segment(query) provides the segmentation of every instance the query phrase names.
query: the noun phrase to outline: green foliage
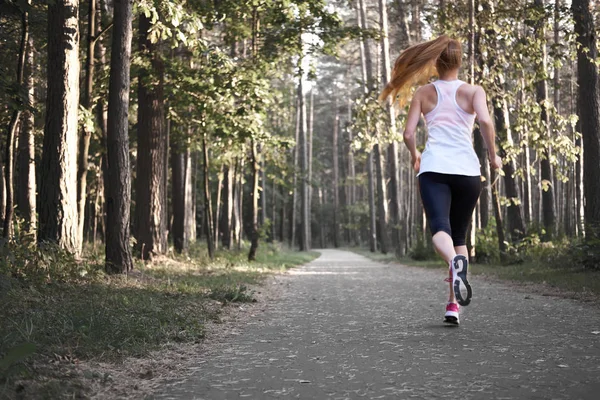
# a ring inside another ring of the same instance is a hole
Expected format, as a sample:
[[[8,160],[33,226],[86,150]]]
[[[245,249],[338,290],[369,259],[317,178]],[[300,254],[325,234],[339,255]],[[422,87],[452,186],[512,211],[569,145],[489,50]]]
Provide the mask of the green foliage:
[[[44,243],[38,244],[25,236],[20,242],[14,243],[8,242],[4,239],[0,240],[0,275],[9,276],[27,284],[39,284],[49,282],[75,282],[85,278],[98,278],[103,276],[103,264],[84,260],[77,260],[73,255],[51,243]]]
[[[437,255],[436,255],[434,250],[429,246],[428,246],[426,241],[421,239],[422,240],[418,240],[415,246],[409,250],[409,257],[416,261],[425,261],[437,259]]]
[[[479,230],[476,235],[476,258],[478,263],[496,263],[500,261],[500,253],[497,236],[496,226],[496,222],[494,218],[490,218],[487,227]]]

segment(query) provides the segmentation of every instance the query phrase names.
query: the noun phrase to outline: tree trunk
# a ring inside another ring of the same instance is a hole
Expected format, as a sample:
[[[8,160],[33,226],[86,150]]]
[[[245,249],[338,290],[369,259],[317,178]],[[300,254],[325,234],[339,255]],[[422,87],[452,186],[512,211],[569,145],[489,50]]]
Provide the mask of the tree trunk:
[[[545,239],[550,240],[554,237],[556,226],[553,179],[553,173],[550,161],[551,153],[549,145],[542,151],[542,158],[540,162],[541,170],[542,199],[543,219],[543,225],[546,231]],[[536,99],[541,107],[541,118],[543,133],[542,137],[550,137],[550,123],[549,116],[546,104],[548,96],[547,82],[545,78],[536,83]],[[547,58],[544,21],[537,22],[535,29],[535,34],[541,44],[541,68],[544,74],[546,74],[547,68]],[[534,0],[534,4],[539,10],[543,10],[544,6],[544,0]]]
[[[48,5],[48,73],[46,119],[44,136],[41,180],[40,224],[39,239],[54,242],[60,247],[78,255],[82,247],[77,230],[78,223],[76,187],[77,143],[79,90],[79,33],[78,18],[79,0],[59,0]]]
[[[309,235],[310,224],[308,202],[308,156],[307,133],[306,107],[303,87],[304,73],[300,67],[300,72],[298,92],[300,115],[300,129],[299,133],[300,139],[300,171],[301,183],[300,187],[301,191],[301,202],[300,225],[301,229],[300,236],[300,251],[306,251],[310,250]]]
[[[318,188],[319,208],[319,214],[320,218],[319,218],[322,222],[324,219],[323,211],[324,201],[324,196],[323,189],[320,185]],[[321,223],[320,225],[319,223],[320,235],[320,247],[324,249],[326,246],[325,229],[325,225]]]
[[[387,198],[382,166],[383,157],[380,150],[380,146],[377,142],[373,149],[373,155],[376,166],[377,205],[380,239],[380,244],[382,253],[387,254],[389,246],[389,238],[387,230],[388,215],[387,214]],[[363,78],[366,78],[365,91],[366,98],[372,93],[374,83],[373,76],[373,69],[368,40],[363,36],[362,44],[364,57],[363,66]],[[368,29],[364,0],[359,0],[360,14],[360,23],[362,29]],[[377,123],[375,127],[377,132]]]
[[[279,190],[281,197],[280,217],[279,220],[279,240],[284,243],[286,236],[286,229],[287,224],[285,223],[286,219],[287,211],[286,207],[287,203],[287,198],[288,198],[285,194],[285,186],[282,184],[279,185]]]
[[[172,180],[171,184],[172,196],[172,225],[171,232],[175,251],[180,254],[186,250],[184,229],[185,219],[185,180],[185,155],[179,145],[171,141],[171,162]]]
[[[490,171],[490,177],[492,180],[491,190],[492,194],[492,200],[494,212],[496,223],[496,229],[500,254],[503,261],[506,254],[506,248],[504,231],[504,227],[500,204],[498,190],[498,186],[499,182],[496,179],[496,171],[492,169]]]
[[[230,165],[226,165],[224,170],[223,211],[221,220],[222,242],[223,247],[227,249],[231,249],[232,237],[232,227],[233,205],[233,195],[234,171]]]
[[[18,178],[17,208],[24,221],[24,232],[35,240],[37,235],[36,186],[35,155],[35,141],[34,130],[35,124],[33,111],[25,110],[23,113],[21,131],[19,135],[18,146],[18,157],[17,161],[19,173]],[[35,82],[34,73],[35,69],[34,56],[34,43],[30,35],[28,42],[24,82],[27,93],[28,103],[30,107],[35,107]]]
[[[210,186],[209,165],[209,159],[206,136],[206,133],[202,133],[202,142],[203,164],[203,182],[205,221],[204,223],[206,236],[208,253],[210,259],[214,259],[214,242],[213,238],[214,236],[212,207]]]
[[[196,241],[197,232],[196,229],[196,181],[194,173],[195,170],[196,158],[190,149],[187,149],[184,158],[184,188],[185,207],[184,232],[184,247],[185,249],[189,248],[189,244]]]
[[[392,141],[388,147],[388,158],[390,178],[390,194],[391,208],[390,212],[392,229],[392,241],[398,255],[400,254],[400,216],[401,212],[400,199],[399,164],[398,155],[398,142]],[[388,34],[388,23],[387,8],[385,0],[379,0],[379,12],[380,16],[379,21],[381,38],[382,58],[382,86],[386,86],[391,77],[390,60],[390,54]],[[386,108],[390,123],[390,131],[393,137],[396,133],[395,114],[391,100],[386,101]]]
[[[313,140],[314,118],[314,91],[311,86],[310,95],[310,104],[308,116],[308,174],[307,178],[308,182],[308,192],[307,196],[308,202],[308,236],[309,234],[308,241],[309,244],[312,248],[312,202],[313,190],[312,175],[313,153]]]
[[[333,195],[334,199],[333,204],[333,243],[335,248],[339,247],[339,196],[339,160],[338,139],[339,119],[339,115],[337,103],[337,96],[335,100],[334,111],[333,136]]]
[[[259,178],[260,172],[260,164],[258,158],[257,144],[252,139],[251,146],[251,158],[252,180],[252,188],[251,192],[252,200],[251,198],[252,204],[251,237],[251,245],[248,257],[248,261],[254,261],[256,258],[256,254],[258,247],[259,236],[258,217]]]
[[[127,272],[133,268],[130,250],[130,224],[131,184],[129,150],[128,118],[129,102],[132,26],[133,17],[131,0],[115,0],[114,23],[109,91],[107,146],[107,156],[108,160],[106,190],[107,212],[106,253],[106,272],[119,273]]]
[[[297,104],[296,121],[295,142],[294,151],[293,178],[292,199],[291,218],[290,247],[293,248],[296,246],[296,235],[297,215],[296,211],[297,205],[297,199],[298,195],[297,190],[297,182],[299,151],[299,139],[300,135],[301,115],[300,101],[298,96],[296,104]]]
[[[96,219],[94,222],[94,230],[93,234],[94,246],[98,230],[102,231],[102,238],[105,238],[106,227],[105,206],[105,200],[107,176],[107,158],[106,151],[103,151],[101,158],[101,175],[97,178],[100,182],[98,184],[98,202],[95,202],[96,210]],[[105,98],[107,94],[103,92],[103,96],[99,96],[96,103],[94,113],[100,132],[100,145],[102,149],[107,149],[107,126],[108,112]],[[96,25],[99,32],[102,28],[102,13],[107,13],[106,0],[99,0],[99,6],[96,10]],[[97,47],[95,52],[97,53],[100,64],[106,65],[106,47],[102,39],[98,39],[95,43]]]
[[[585,237],[597,239],[600,235],[600,185],[598,181],[598,161],[600,157],[600,79],[597,65],[592,62],[598,59],[598,52],[595,26],[589,0],[572,0],[572,7],[575,24],[575,31],[578,36],[577,61],[579,93],[578,100],[579,119],[581,128],[583,143],[583,171],[582,175],[585,201]]]
[[[369,149],[367,164],[368,183],[368,187],[370,230],[369,235],[370,251],[374,253],[377,249],[376,211],[375,204],[375,195],[373,163],[373,155],[374,149]],[[361,41],[360,49],[361,61],[361,68],[364,94],[365,98],[368,97],[372,86],[372,64],[370,55],[370,51],[367,38],[363,35]],[[356,6],[357,24],[363,30],[367,30],[366,15],[364,0],[357,0]],[[370,131],[370,125],[369,116],[367,116],[367,131]]]
[[[374,160],[373,159],[373,149],[368,154],[367,162],[368,184],[369,217],[370,223],[369,242],[370,252],[376,252],[377,248],[376,210],[375,203],[375,181],[373,167]]]
[[[376,169],[377,202],[378,216],[379,229],[380,245],[380,249],[383,254],[388,254],[390,242],[388,231],[388,217],[387,196],[387,192],[385,182],[385,175],[383,167],[384,158],[381,153],[379,144],[375,144],[374,149],[374,157]]]
[[[91,136],[93,132],[93,127],[88,124],[84,124],[79,138],[78,149],[77,182],[78,224],[79,239],[83,242],[83,238],[87,189],[88,156]],[[97,34],[96,27],[96,0],[89,0],[88,7],[87,53],[85,67],[85,85],[82,98],[82,107],[89,111],[90,115],[93,114],[93,82],[95,67],[94,59],[95,47],[94,41]]]
[[[582,146],[582,140],[579,136],[576,140],[576,146],[580,149],[580,153],[575,164],[576,191],[576,204],[577,206],[576,213],[578,232],[578,236],[582,236],[585,237],[585,232],[586,226],[584,218],[585,214],[584,181],[583,175],[584,157],[585,152]],[[580,126],[581,121],[577,122]]]
[[[523,220],[518,188],[515,175],[516,166],[513,159],[506,159],[506,153],[500,145],[500,154],[505,160],[503,166],[505,189],[506,196],[510,202],[507,208],[508,221],[507,225],[512,242],[518,242],[525,236],[525,226]],[[494,118],[497,132],[502,139],[502,142],[506,141],[510,146],[513,142],[512,135],[508,119],[508,109],[505,99],[496,98],[494,101]]]
[[[349,145],[348,158],[348,185],[349,199],[348,203],[350,207],[348,211],[349,217],[349,223],[351,227],[351,243],[357,247],[359,244],[357,230],[355,226],[355,217],[353,209],[357,202],[356,187],[356,172],[354,156],[354,152],[352,148],[353,134],[349,124],[347,129],[348,133],[348,141]],[[348,121],[352,121],[352,100],[348,99]]]
[[[21,107],[16,106],[12,113],[7,132],[5,155],[5,176],[6,198],[3,229],[3,238],[9,238],[13,236],[13,223],[14,201],[14,174],[13,170],[14,166],[14,145],[18,124],[22,111]],[[29,39],[29,15],[28,8],[31,0],[28,0],[26,8],[21,14],[21,39],[19,48],[17,69],[16,84],[19,89],[23,88],[24,78],[24,73],[27,56],[27,50]],[[14,100],[16,104],[20,104],[21,102],[18,92]]]
[[[413,43],[418,43],[422,41],[421,38],[421,0],[412,0],[412,22],[411,31],[414,35],[412,37]]]
[[[468,0],[469,26],[467,50],[468,68],[468,80],[471,85],[475,85],[475,32],[477,28],[475,21],[475,7],[474,0]],[[469,259],[473,262],[476,260],[476,238],[478,214],[480,207],[476,207],[473,212],[470,225],[468,229],[467,238],[467,247]]]
[[[234,235],[238,250],[241,250],[242,246],[243,230],[243,196],[244,164],[244,158],[240,158],[236,164],[235,178],[234,205]]]
[[[139,44],[141,53],[150,59],[150,69],[140,69],[138,89],[138,136],[136,194],[136,227],[137,245],[143,259],[147,259],[157,254],[164,254],[167,249],[166,165],[167,161],[167,135],[164,125],[164,96],[163,92],[164,76],[164,67],[158,54],[159,50],[156,44],[151,43],[148,36],[151,25],[150,20],[142,13],[139,17]]]
[[[397,4],[399,27],[398,32],[400,49],[404,49],[408,47],[411,43],[409,21],[408,22],[407,3],[403,0],[396,0]]]
[[[214,224],[214,244],[216,250],[219,246],[219,223],[221,212],[221,208],[222,188],[224,176],[224,168],[225,167],[221,166],[221,170],[218,174],[217,185],[217,194],[215,206],[216,208]]]

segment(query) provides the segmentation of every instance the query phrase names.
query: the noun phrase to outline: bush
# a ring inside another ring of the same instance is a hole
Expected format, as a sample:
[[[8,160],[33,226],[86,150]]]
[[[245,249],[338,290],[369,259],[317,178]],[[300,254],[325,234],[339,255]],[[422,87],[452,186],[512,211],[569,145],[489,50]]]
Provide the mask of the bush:
[[[498,244],[495,219],[491,218],[489,221],[488,226],[482,229],[477,232],[475,245],[477,262],[489,264],[500,262],[500,252]]]
[[[416,245],[410,249],[409,253],[409,257],[416,261],[424,261],[436,259],[436,255],[434,250],[428,246],[427,247],[426,241],[422,240],[418,240]]]
[[[0,275],[8,276],[26,282],[38,283],[59,282],[67,282],[99,277],[104,275],[104,265],[98,262],[78,260],[71,254],[52,243],[42,243],[38,245],[34,240],[24,240],[19,243],[12,243],[2,239],[0,243]]]

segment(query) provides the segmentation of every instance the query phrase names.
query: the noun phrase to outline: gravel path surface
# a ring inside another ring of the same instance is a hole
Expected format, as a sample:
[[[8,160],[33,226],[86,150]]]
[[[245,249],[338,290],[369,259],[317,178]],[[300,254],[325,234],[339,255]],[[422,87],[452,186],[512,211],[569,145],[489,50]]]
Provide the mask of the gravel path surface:
[[[260,399],[283,398],[306,399],[450,399],[600,399],[600,309],[597,305],[515,291],[508,286],[483,282],[471,276],[474,293],[472,304],[462,310],[460,327],[448,326],[442,323],[447,292],[446,272],[377,263],[347,251],[323,250],[320,258],[271,282],[284,288],[278,299],[264,304],[265,312],[240,328],[242,333],[214,346],[198,363],[197,369],[186,380],[171,383],[152,397],[156,399]]]

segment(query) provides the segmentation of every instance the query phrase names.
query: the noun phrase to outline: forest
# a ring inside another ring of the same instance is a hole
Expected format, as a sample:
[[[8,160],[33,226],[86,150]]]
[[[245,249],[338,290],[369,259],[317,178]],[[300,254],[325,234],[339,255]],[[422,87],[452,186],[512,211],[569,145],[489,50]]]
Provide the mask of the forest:
[[[465,58],[461,78],[486,88],[504,162],[502,171],[490,170],[481,136],[474,132],[474,145],[481,159],[484,188],[473,219],[469,245],[472,256],[483,260],[508,259],[526,245],[595,238],[600,214],[600,187],[595,178],[599,168],[598,3],[587,1],[424,1],[333,1],[311,0],[226,1],[176,0],[146,1],[76,0],[49,2],[3,0],[0,4],[1,71],[2,179],[2,211],[4,248],[32,242],[49,243],[79,257],[90,247],[104,247],[107,272],[125,272],[133,268],[132,257],[147,260],[170,250],[185,253],[192,242],[203,241],[211,258],[216,249],[247,248],[249,260],[254,259],[260,242],[280,242],[302,251],[333,246],[364,246],[373,251],[421,257],[432,251],[416,184],[401,137],[406,109],[395,109],[376,100],[389,78],[391,63],[405,47],[445,34],[463,41]],[[417,138],[422,147],[427,137],[422,126]]]
[[[311,249],[346,248],[379,257],[385,255],[410,263],[436,259],[410,158],[402,140],[410,93],[396,106],[378,100],[396,58],[407,47],[445,34],[462,42],[464,55],[460,79],[485,88],[496,131],[496,145],[503,160],[502,169],[491,170],[484,142],[476,124],[473,144],[480,159],[483,188],[468,234],[469,255],[476,264],[517,268],[518,275],[529,262],[562,271],[597,271],[600,264],[600,2],[581,0],[0,0],[0,222],[0,301],[0,397],[34,389],[14,382],[15,377],[44,376],[48,399],[77,395],[80,386],[62,383],[68,374],[56,377],[56,359],[115,361],[127,356],[142,356],[165,343],[189,343],[204,338],[204,321],[218,320],[221,312],[207,305],[254,301],[249,287],[262,272],[285,270],[317,256]],[[423,120],[418,126],[417,145],[422,151],[427,137]],[[592,285],[597,276],[580,275],[577,282]]]

